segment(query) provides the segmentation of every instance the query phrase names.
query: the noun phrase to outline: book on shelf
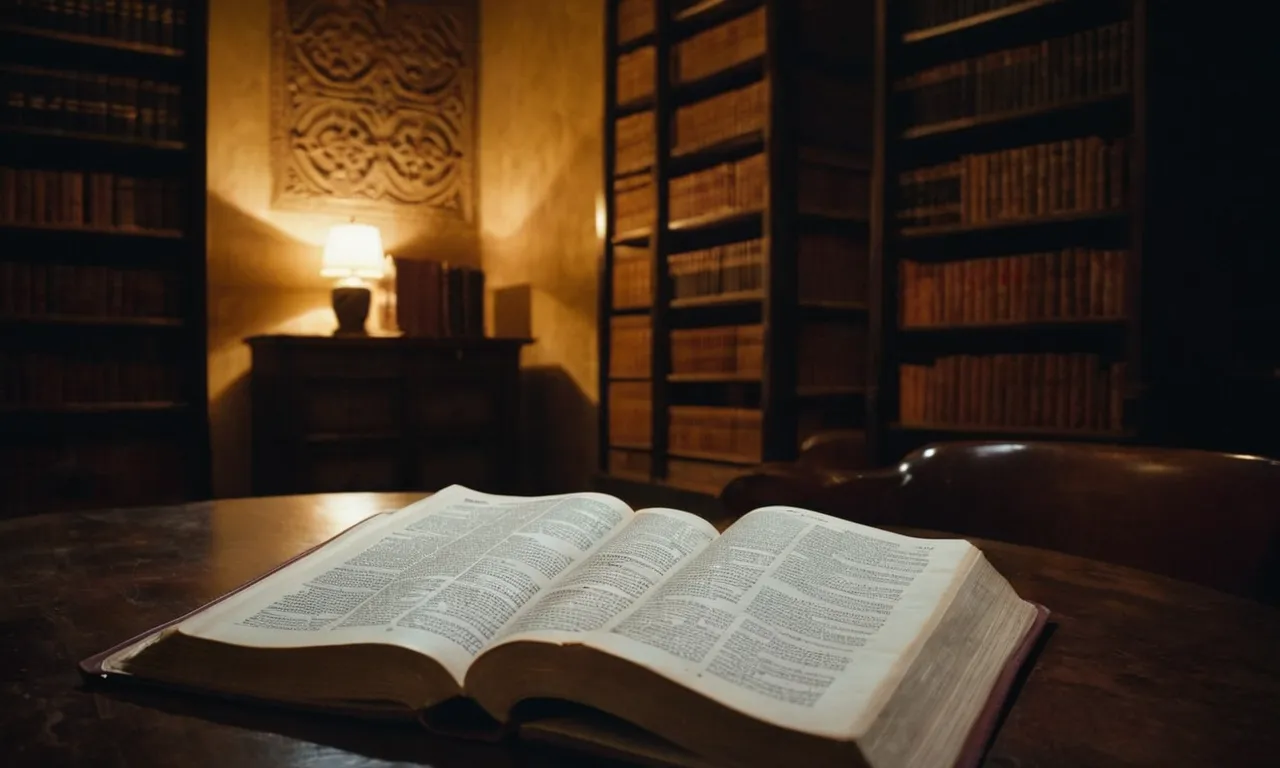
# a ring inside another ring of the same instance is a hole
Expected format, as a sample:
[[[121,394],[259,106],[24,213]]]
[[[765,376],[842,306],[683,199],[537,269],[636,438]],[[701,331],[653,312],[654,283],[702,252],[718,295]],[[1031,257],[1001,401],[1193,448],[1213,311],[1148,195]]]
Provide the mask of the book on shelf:
[[[636,381],[634,382],[611,382],[608,386],[609,405],[608,412],[609,443],[614,446],[647,447],[652,444],[653,390],[651,381]]]
[[[648,248],[638,248],[620,245],[613,248],[612,305],[614,309],[633,309],[652,306],[653,301],[653,266],[652,251]]]
[[[152,178],[110,173],[0,167],[0,225],[53,225],[70,228],[86,227],[104,230],[181,232],[185,226],[184,184],[177,178]]]
[[[6,64],[0,67],[0,127],[28,128],[38,132],[58,131],[146,141],[177,141],[183,138],[182,94],[180,85],[144,78],[86,73]]]
[[[958,120],[1052,107],[1127,93],[1131,86],[1131,22],[1123,21],[1070,35],[1044,40],[1031,45],[989,53],[979,57],[947,63],[909,75],[894,82],[894,100],[898,114],[904,125],[917,127],[936,125]]]
[[[651,375],[652,343],[652,331],[651,318],[647,316],[621,316],[610,318],[610,337],[611,341],[609,375],[614,378],[647,378]]]
[[[933,326],[1050,322],[1068,320],[1112,320],[1124,318],[1125,278],[1127,251],[1115,249],[1069,248],[1051,252],[976,259],[944,263],[925,263],[908,260],[900,261],[900,326],[904,328],[927,328]]]
[[[1113,362],[1105,366],[1096,353],[1075,353],[956,355],[940,357],[930,365],[904,364],[899,367],[900,420],[905,426],[930,425],[971,427],[1059,429],[1065,431],[1120,432],[1124,426],[1125,362]]]
[[[656,9],[654,0],[619,0],[617,14],[617,40],[620,45],[641,37],[654,31],[656,27]]]
[[[656,58],[656,50],[654,46],[646,46],[635,51],[618,56],[616,67],[616,101],[618,105],[625,105],[653,95],[655,90]]]
[[[484,335],[484,274],[480,269],[429,260],[400,258],[395,259],[395,322],[400,331],[407,336],[440,338],[445,337],[479,337]]]
[[[765,240],[757,238],[668,256],[668,267],[671,278],[673,300],[683,300],[762,291],[764,284],[763,272]]]
[[[761,211],[765,206],[768,197],[769,181],[766,155],[758,154],[745,159],[721,164],[699,171],[672,178],[669,182],[669,215],[672,223],[703,218]]]
[[[727,22],[696,34],[675,46],[673,74],[675,83],[690,83],[765,55],[767,39],[766,9],[762,6]]]
[[[975,764],[1013,677],[1043,625],[1047,611],[1021,598],[976,547],[963,540],[911,538],[796,508],[766,507],[745,515],[722,533],[700,517],[670,509],[635,510],[601,493],[526,498],[493,496],[453,486],[401,510],[376,516],[209,605],[80,663],[89,679],[129,680],[367,716],[419,718],[431,727],[448,728],[438,713],[468,705],[477,713],[467,723],[532,735],[538,728],[530,703],[547,699],[567,701],[646,731],[645,744],[664,758],[757,766],[794,764],[796,754],[813,764],[928,768]],[[580,728],[600,728],[603,717],[583,717]],[[617,730],[595,730],[597,745]]]
[[[621,175],[645,169],[652,164],[655,151],[655,140],[654,111],[647,111],[617,119],[615,126],[615,173]]]
[[[167,47],[182,47],[186,37],[186,0],[64,0],[60,2],[48,0],[12,0],[0,8],[0,23],[40,30],[48,30],[82,36]]]
[[[614,205],[615,235],[624,234],[653,227],[656,216],[656,200],[652,174],[644,174],[615,180],[613,185]]]
[[[81,350],[53,348],[32,350],[14,349],[0,350],[0,405],[21,408],[54,408],[92,404],[133,404],[179,401],[182,388],[180,367],[171,361],[174,355],[148,340],[132,340],[126,350],[112,350],[100,346]]]
[[[904,172],[899,175],[897,209],[894,215],[898,225],[905,228],[959,225],[979,225],[997,221],[1025,221],[1062,214],[1119,211],[1126,207],[1129,187],[1129,163],[1128,140],[1093,136],[967,155],[949,163]]]
[[[154,269],[2,261],[0,265],[0,317],[40,318],[44,316],[151,319],[180,318],[182,311],[180,274]]]

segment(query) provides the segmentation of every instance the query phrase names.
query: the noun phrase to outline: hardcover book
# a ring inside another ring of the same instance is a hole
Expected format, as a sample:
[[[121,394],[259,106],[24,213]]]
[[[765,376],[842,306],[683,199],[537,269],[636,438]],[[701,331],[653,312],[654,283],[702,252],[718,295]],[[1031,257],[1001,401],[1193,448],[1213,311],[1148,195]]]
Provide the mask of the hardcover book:
[[[95,677],[124,678],[216,694],[365,715],[415,717],[438,729],[458,707],[482,710],[492,730],[650,762],[754,766],[819,765],[928,768],[975,765],[1015,673],[1044,623],[1046,611],[1020,598],[977,548],[966,541],[912,538],[792,507],[755,509],[721,533],[703,518],[672,509],[633,510],[614,497],[590,493],[542,497],[495,496],[453,486],[404,509],[376,516],[211,604],[81,663],[82,672]],[[528,720],[547,700],[573,703],[594,717]],[[633,730],[602,727],[605,718]]]

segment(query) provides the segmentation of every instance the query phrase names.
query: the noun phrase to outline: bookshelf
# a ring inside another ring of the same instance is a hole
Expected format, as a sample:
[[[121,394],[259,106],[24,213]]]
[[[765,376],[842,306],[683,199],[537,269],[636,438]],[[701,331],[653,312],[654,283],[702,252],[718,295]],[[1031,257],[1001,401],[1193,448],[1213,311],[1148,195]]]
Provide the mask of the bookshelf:
[[[1141,45],[1146,3],[1142,0],[1102,3],[1089,0],[908,0],[899,4],[878,0],[876,14],[876,160],[872,230],[874,359],[879,360],[872,432],[879,460],[889,462],[928,441],[1001,437],[1119,442],[1144,438],[1141,407],[1144,210],[1145,78]]]
[[[4,515],[177,502],[210,496],[205,347],[205,181],[206,3],[201,0],[143,0],[125,3],[52,3],[21,0],[0,6],[0,486],[5,489]]]
[[[600,305],[601,468],[604,477],[714,495],[731,478],[765,461],[793,459],[805,437],[824,428],[861,428],[866,421],[871,143],[871,2],[818,0],[799,3],[780,0],[608,0],[607,9],[605,152],[606,226]]]

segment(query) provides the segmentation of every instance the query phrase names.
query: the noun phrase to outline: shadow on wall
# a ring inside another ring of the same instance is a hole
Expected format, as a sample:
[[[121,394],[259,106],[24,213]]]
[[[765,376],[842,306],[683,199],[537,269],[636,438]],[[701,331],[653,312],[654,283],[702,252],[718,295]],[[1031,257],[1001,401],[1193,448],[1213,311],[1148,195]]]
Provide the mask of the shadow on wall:
[[[600,241],[596,235],[595,212],[599,186],[599,135],[591,135],[576,143],[557,173],[529,185],[542,197],[534,201],[501,185],[514,198],[485,203],[487,214],[483,222],[484,269],[491,286],[492,330],[496,336],[525,336],[536,342],[522,354],[525,422],[523,436],[526,478],[536,492],[554,493],[587,490],[597,468],[598,368],[597,326]]]
[[[318,275],[319,255],[313,245],[296,240],[279,229],[248,214],[214,194],[207,199],[209,230],[218,234],[217,250],[211,253],[207,332],[210,438],[212,447],[214,488],[219,497],[246,496],[250,491],[250,448],[251,422],[249,376],[251,357],[244,337],[264,333],[288,332],[329,334],[335,326],[328,291]],[[306,284],[289,287],[266,277],[275,265],[304,264],[316,262],[314,288]]]
[[[520,444],[520,487],[533,495],[585,490],[588,486],[590,474],[596,467],[597,406],[562,366],[527,364],[522,369]],[[534,338],[533,317],[534,296],[530,286],[525,284],[495,289],[491,296],[492,327],[496,336]]]

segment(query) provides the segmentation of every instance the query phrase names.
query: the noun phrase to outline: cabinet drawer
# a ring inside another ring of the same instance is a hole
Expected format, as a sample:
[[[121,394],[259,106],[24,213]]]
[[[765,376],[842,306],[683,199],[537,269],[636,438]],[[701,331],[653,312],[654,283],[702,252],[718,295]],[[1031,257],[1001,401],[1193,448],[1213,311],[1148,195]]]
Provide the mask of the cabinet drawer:
[[[299,387],[297,393],[304,435],[360,433],[391,431],[399,430],[398,417],[399,384],[395,381],[367,380],[354,380],[338,381],[325,379],[308,381]]]

